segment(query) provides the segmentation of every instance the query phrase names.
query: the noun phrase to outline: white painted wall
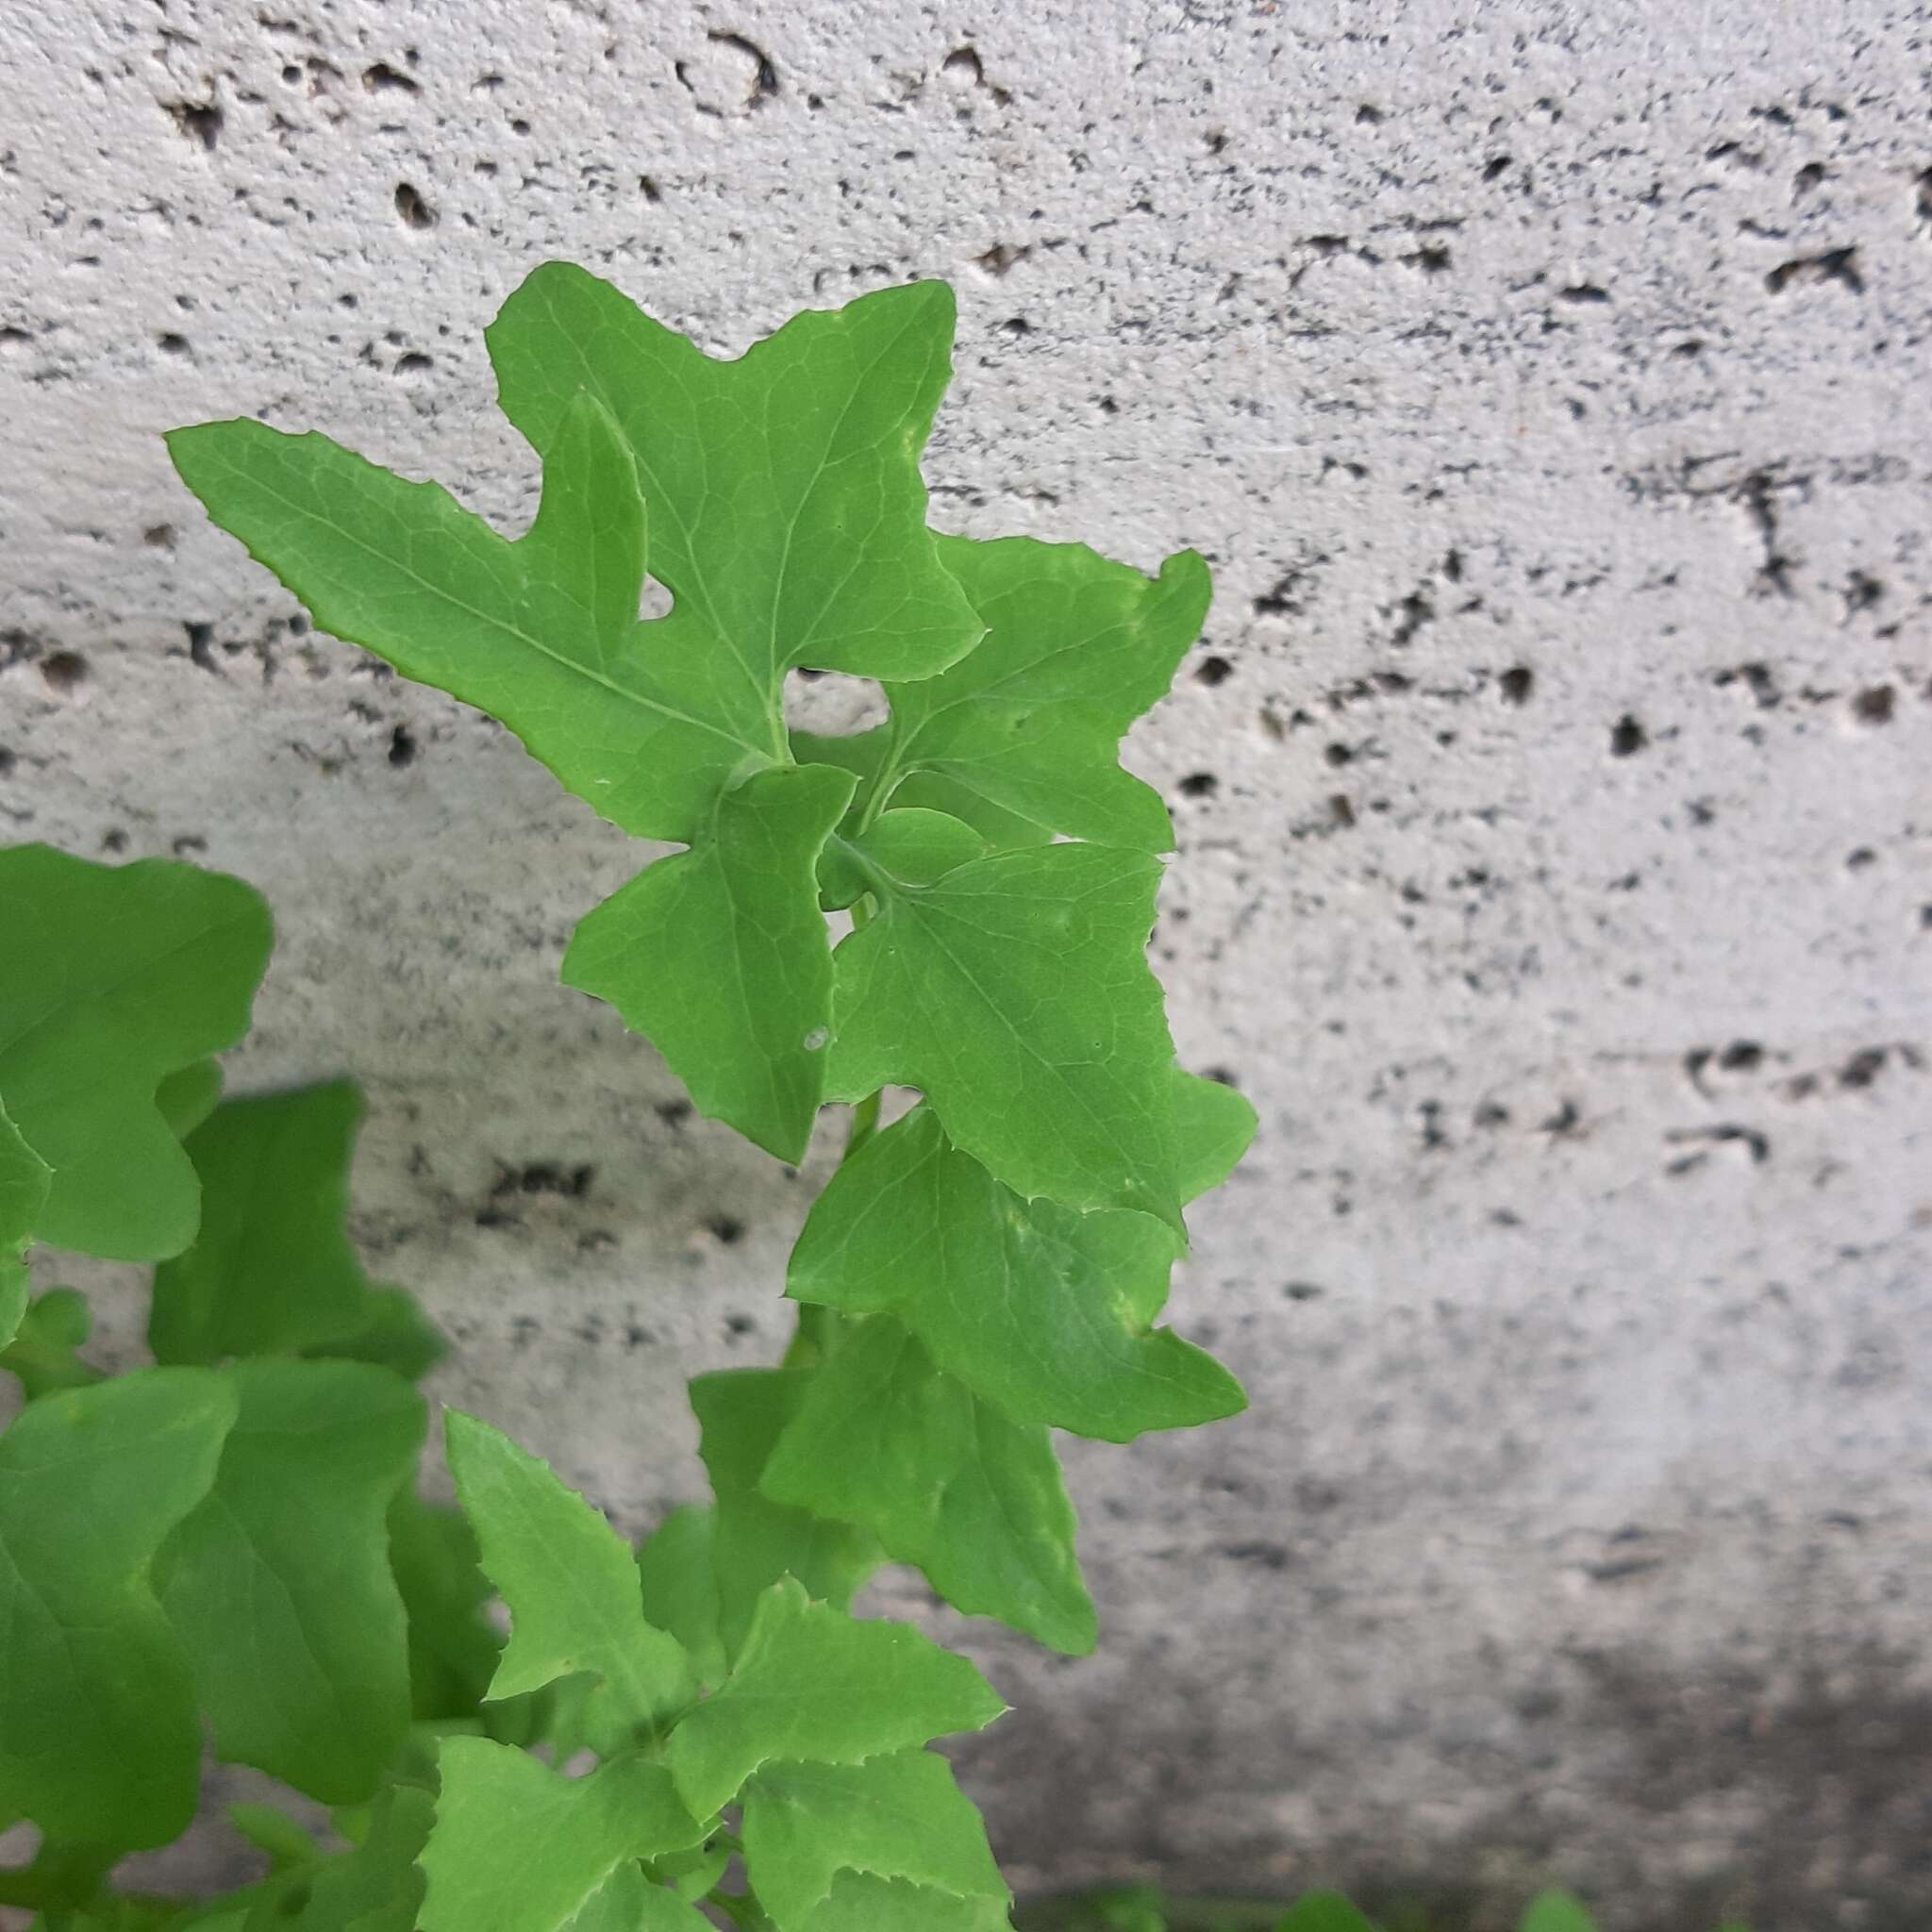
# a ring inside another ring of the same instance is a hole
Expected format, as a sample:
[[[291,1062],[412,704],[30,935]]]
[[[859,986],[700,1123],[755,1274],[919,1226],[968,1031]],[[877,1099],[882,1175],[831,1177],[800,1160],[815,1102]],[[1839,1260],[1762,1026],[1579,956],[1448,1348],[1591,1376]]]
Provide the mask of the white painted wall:
[[[697,1369],[775,1357],[779,1263],[809,1192],[719,1130],[665,1117],[675,1090],[650,1052],[554,980],[568,926],[639,859],[487,723],[316,636],[172,479],[157,432],[225,412],[321,427],[513,525],[534,506],[535,468],[493,410],[480,328],[533,263],[570,256],[723,351],[792,312],[917,273],[960,289],[958,375],[928,465],[944,527],[1082,539],[1143,565],[1191,542],[1215,562],[1219,595],[1193,667],[1130,752],[1174,801],[1182,841],[1157,948],[1189,1062],[1228,1069],[1262,1111],[1255,1156],[1201,1220],[1174,1316],[1249,1377],[1253,1415],[1199,1438],[1071,1452],[1105,1632],[1100,1658],[1064,1668],[980,1625],[959,1631],[1020,1709],[966,1757],[1021,1885],[1157,1871],[1194,1884],[1424,1877],[1500,1900],[1555,1866],[1610,1897],[1607,1926],[1691,1931],[1739,1903],[1761,1931],[1924,1922],[1929,1663],[1932,1050],[1932,10],[1923,5],[1398,0],[687,5],[58,0],[0,20],[0,818],[8,836],[232,868],[270,892],[283,943],[237,1084],[353,1072],[373,1091],[358,1230],[382,1271],[419,1288],[463,1344],[439,1389],[512,1426],[636,1529],[698,1483],[680,1383]],[[580,1197],[502,1181],[543,1165],[595,1170]]]

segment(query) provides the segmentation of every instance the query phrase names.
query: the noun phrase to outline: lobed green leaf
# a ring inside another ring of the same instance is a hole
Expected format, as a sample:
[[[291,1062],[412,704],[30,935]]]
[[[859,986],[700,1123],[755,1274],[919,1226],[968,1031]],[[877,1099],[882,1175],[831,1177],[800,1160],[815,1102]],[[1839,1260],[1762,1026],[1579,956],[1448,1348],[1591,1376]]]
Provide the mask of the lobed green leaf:
[[[965,1900],[991,1901],[1003,1913],[1010,1896],[991,1852],[979,1812],[960,1791],[945,1760],[930,1751],[910,1749],[852,1764],[780,1763],[768,1765],[752,1779],[744,1793],[742,1829],[747,1873],[758,1900],[782,1932],[811,1924],[842,1872],[906,1881]]]
[[[841,942],[835,955],[834,1023],[827,1095],[856,1101],[891,1082],[922,1088],[952,1140],[1025,1200],[1044,1197],[1073,1208],[1132,1208],[1181,1229],[1171,1090],[1173,1056],[1159,987],[1144,958],[1159,864],[1145,854],[1072,843],[985,857],[955,867],[928,884],[894,872],[891,812],[869,842],[858,841],[879,905],[874,918]]]
[[[823,843],[850,803],[853,780],[824,765],[759,771],[720,796],[707,837],[688,852],[655,863],[580,922],[562,965],[563,982],[612,1004],[631,1027],[650,1038],[705,1113],[724,1121],[781,1159],[802,1158],[822,1101],[833,962],[819,902],[816,871]]]
[[[486,332],[503,409],[536,450],[547,453],[580,391],[608,409],[632,451],[652,519],[652,572],[700,622],[740,683],[759,692],[776,720],[778,678],[796,664],[888,680],[925,677],[955,661],[976,641],[982,627],[927,529],[919,459],[947,378],[955,311],[951,289],[933,280],[873,292],[831,312],[802,312],[736,360],[718,361],[645,315],[610,285],[568,263],[548,263],[531,273]]]
[[[678,1894],[652,1882],[638,1863],[630,1860],[618,1866],[568,1924],[570,1932],[713,1932],[712,1924]]]
[[[426,1503],[408,1484],[396,1493],[389,1512],[390,1562],[404,1607],[407,1623],[411,1716],[418,1721],[469,1717],[488,1693],[503,1644],[483,1612],[493,1592],[480,1567],[480,1548],[467,1520],[459,1509]]]
[[[995,1617],[1063,1654],[1085,1655],[1095,1644],[1095,1611],[1081,1579],[1074,1550],[1075,1521],[1046,1429],[1018,1423],[938,1367],[908,1330],[889,1315],[861,1319],[811,1375],[805,1396],[763,1472],[761,1486],[769,1497],[862,1526],[877,1537],[888,1557],[919,1567],[938,1593],[964,1613]]]
[[[359,1363],[255,1360],[226,1369],[238,1406],[211,1491],[175,1529],[157,1556],[154,1573],[160,1600],[190,1661],[222,1757],[257,1766],[326,1804],[349,1804],[371,1797],[403,1740],[411,1714],[405,1608],[390,1566],[389,1511],[413,1473],[426,1425],[423,1400],[390,1372]]]
[[[213,515],[308,605],[319,626],[497,716],[570,788],[626,831],[691,843],[693,853],[655,868],[590,924],[566,973],[646,1028],[704,1106],[789,1160],[800,1158],[821,1093],[830,996],[826,935],[809,912],[818,840],[844,808],[830,771],[793,772],[783,711],[783,676],[797,665],[904,680],[930,676],[969,651],[983,628],[926,527],[918,459],[950,369],[951,291],[936,282],[870,294],[832,314],[803,314],[734,362],[713,360],[584,271],[555,262],[536,270],[488,331],[504,408],[544,461],[541,509],[524,538],[508,541],[434,485],[408,483],[318,435],[286,436],[247,421],[201,425],[169,436],[175,467]],[[649,500],[649,565],[675,598],[668,617],[640,622]],[[668,953],[685,969],[666,978],[658,968]]]
[[[445,1738],[439,1755],[441,1784],[435,1821],[420,1860],[428,1885],[419,1922],[425,1932],[554,1932],[578,1914],[623,1862],[683,1850],[702,1840],[706,1828],[686,1812],[664,1765],[634,1756],[612,1758],[584,1777],[563,1776],[522,1751],[477,1737]]]
[[[1007,1907],[993,1898],[958,1896],[897,1879],[887,1879],[861,1873],[844,1873],[838,1877],[826,1901],[805,1919],[783,1932],[1008,1932],[1010,1922]]]
[[[226,1357],[321,1352],[386,1360],[403,1373],[421,1373],[441,1349],[402,1290],[377,1288],[367,1279],[346,1233],[349,1173],[364,1103],[354,1082],[335,1082],[225,1102],[195,1128],[185,1143],[202,1185],[202,1221],[193,1245],[156,1269],[148,1331],[149,1348],[164,1363],[211,1363]]]
[[[648,1622],[673,1634],[685,1646],[700,1686],[710,1687],[722,1681],[727,1667],[721,1629],[721,1599],[714,1565],[716,1510],[709,1507],[684,1505],[673,1510],[637,1550],[644,1617]]]
[[[1117,764],[1118,745],[1128,725],[1166,692],[1182,656],[1199,633],[1212,591],[1207,566],[1192,551],[1170,557],[1157,580],[1076,544],[1050,545],[1022,536],[985,541],[941,536],[940,558],[959,581],[988,633],[972,654],[928,681],[887,687],[893,709],[894,772],[933,774],[1046,834],[1154,853],[1171,849],[1172,824],[1158,794]]]
[[[409,1785],[391,1785],[372,1807],[368,1833],[355,1848],[316,1867],[298,1893],[270,1894],[254,1905],[244,1932],[276,1932],[285,1925],[298,1932],[413,1932],[425,1893],[425,1877],[416,1863],[427,1843],[436,1810],[431,1792]]]
[[[103,1374],[79,1358],[77,1352],[92,1334],[92,1315],[82,1295],[72,1288],[57,1287],[33,1299],[19,1320],[12,1341],[0,1351],[0,1367],[16,1377],[28,1402],[56,1390],[91,1387],[103,1379]]]
[[[32,1819],[51,1840],[131,1848],[162,1844],[185,1830],[195,1810],[200,1741],[191,1665],[148,1581],[149,1566],[162,1541],[208,1492],[238,1404],[225,1377],[198,1370],[153,1369],[85,1389],[54,1391],[34,1401],[0,1436],[0,1813]]]
[[[873,1138],[842,1166],[814,1204],[791,1259],[787,1291],[793,1299],[858,1314],[891,1311],[918,1339],[939,1366],[1019,1422],[1125,1442],[1144,1431],[1198,1424],[1239,1412],[1245,1403],[1238,1382],[1208,1356],[1153,1322],[1164,1304],[1178,1243],[1170,1230],[1147,1215],[1115,1209],[1075,1213],[1048,1201],[1025,1202],[949,1141],[931,1107],[924,1105]],[[1185,1113],[1183,1194],[1213,1183],[1243,1146],[1253,1112],[1232,1090],[1171,1073],[1171,1092]],[[1215,1131],[1191,1139],[1200,1123]]]
[[[742,1369],[691,1378],[687,1391],[701,1428],[701,1451],[716,1499],[709,1547],[719,1607],[719,1631],[726,1657],[736,1654],[768,1589],[783,1576],[796,1577],[808,1595],[842,1611],[883,1557],[877,1542],[866,1530],[773,1501],[760,1487],[762,1474],[781,1436],[797,1413],[810,1384],[809,1371]]]
[[[667,1758],[678,1790],[694,1816],[709,1816],[732,1800],[754,1772],[776,1759],[843,1765],[919,1745],[942,1733],[984,1727],[1007,1708],[966,1659],[948,1654],[908,1625],[856,1621],[828,1605],[810,1602],[798,1580],[787,1577],[760,1596],[746,1640],[725,1682],[680,1722],[670,1737]]]
[[[0,1091],[14,1125],[52,1172],[33,1232],[40,1241],[115,1259],[154,1260],[181,1251],[193,1238],[199,1211],[196,1177],[156,1096],[163,1082],[241,1040],[273,940],[269,914],[258,893],[237,879],[158,859],[108,868],[32,843],[0,850],[0,930],[8,936],[8,972],[0,982]],[[168,1104],[178,1119],[192,1111],[178,1084]]]

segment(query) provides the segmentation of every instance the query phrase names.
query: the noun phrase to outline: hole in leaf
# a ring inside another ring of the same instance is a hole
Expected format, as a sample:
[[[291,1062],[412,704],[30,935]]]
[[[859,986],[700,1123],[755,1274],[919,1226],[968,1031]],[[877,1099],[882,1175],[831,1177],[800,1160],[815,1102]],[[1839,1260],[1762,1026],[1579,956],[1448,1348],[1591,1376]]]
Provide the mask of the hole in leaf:
[[[853,736],[884,723],[890,710],[882,687],[874,680],[840,673],[795,670],[787,674],[784,686],[785,721],[789,729],[824,737]]]
[[[641,587],[639,608],[639,619],[648,622],[658,620],[670,614],[675,603],[672,592],[661,581],[647,575]]]

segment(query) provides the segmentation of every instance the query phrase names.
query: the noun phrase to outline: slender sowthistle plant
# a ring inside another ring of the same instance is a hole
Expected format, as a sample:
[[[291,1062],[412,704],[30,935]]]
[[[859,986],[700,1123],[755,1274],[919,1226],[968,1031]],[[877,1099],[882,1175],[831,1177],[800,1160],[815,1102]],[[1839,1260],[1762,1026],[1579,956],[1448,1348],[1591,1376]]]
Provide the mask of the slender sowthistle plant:
[[[412,1386],[440,1346],[405,1294],[366,1281],[341,1232],[357,1096],[341,1084],[219,1105],[209,1056],[237,1040],[267,945],[266,915],[245,886],[175,865],[102,868],[30,847],[0,855],[0,924],[31,934],[0,973],[0,1257],[32,1240],[158,1262],[149,1338],[160,1367],[101,1382],[75,1353],[86,1318],[64,1290],[25,1307],[24,1270],[0,1259],[0,1355],[33,1399],[1,1441],[0,1625],[30,1633],[0,1657],[0,1811],[42,1826],[42,1857],[0,1888],[73,1926],[232,1915],[234,1924],[509,1932],[699,1926],[705,1907],[775,1932],[986,1932],[1009,1906],[976,1815],[927,1742],[1003,1708],[974,1671],[908,1627],[851,1618],[852,1594],[882,1560],[915,1564],[944,1599],[1074,1654],[1096,1639],[1050,1429],[1120,1441],[1235,1413],[1237,1383],[1158,1320],[1191,1199],[1226,1175],[1255,1124],[1239,1093],[1178,1070],[1145,948],[1170,820],[1158,795],[1116,762],[1121,735],[1164,691],[1208,608],[1207,568],[1184,552],[1152,579],[1080,546],[934,535],[918,462],[949,368],[951,293],[924,282],[797,318],[737,361],[714,361],[583,271],[551,264],[524,283],[489,331],[503,408],[543,462],[540,512],[512,542],[432,485],[405,482],[321,437],[215,422],[168,439],[183,479],[332,633],[500,718],[563,783],[628,833],[682,843],[579,922],[562,974],[651,1040],[704,1111],[795,1163],[828,1101],[852,1107],[844,1160],[809,1214],[787,1275],[801,1323],[783,1367],[700,1376],[691,1386],[714,1504],[675,1513],[635,1553],[537,1460],[468,1416],[447,1425],[461,1514],[420,1504],[409,1482],[425,1412]],[[114,1857],[188,1824],[202,1721],[217,1750],[332,1805],[352,1849],[328,1855],[258,1807],[238,1820],[275,1860],[260,1887],[201,1909],[129,1905],[104,1884]],[[889,722],[846,739],[788,729],[784,680],[797,667],[877,679]],[[672,593],[669,616],[639,618],[647,572]],[[511,1618],[501,1651],[481,1608],[493,1588]],[[57,1526],[85,1507],[102,1528],[78,1542]],[[888,1089],[918,1101],[881,1125]]]

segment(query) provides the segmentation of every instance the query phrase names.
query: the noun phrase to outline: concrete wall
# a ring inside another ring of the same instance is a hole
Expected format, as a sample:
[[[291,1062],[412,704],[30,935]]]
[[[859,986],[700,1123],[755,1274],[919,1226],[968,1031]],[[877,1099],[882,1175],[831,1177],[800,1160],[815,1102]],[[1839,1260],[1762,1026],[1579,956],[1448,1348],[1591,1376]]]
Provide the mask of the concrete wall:
[[[283,941],[237,1086],[352,1071],[372,1090],[358,1231],[379,1271],[418,1287],[462,1344],[437,1389],[513,1427],[635,1530],[698,1484],[683,1377],[779,1350],[778,1269],[811,1188],[678,1108],[662,1065],[554,976],[569,924],[640,860],[490,724],[319,637],[171,478],[157,431],[234,411],[323,427],[514,527],[534,507],[535,467],[494,412],[479,329],[534,262],[574,257],[723,352],[806,307],[917,274],[951,277],[962,297],[958,376],[927,465],[943,527],[1083,540],[1143,565],[1194,543],[1218,571],[1207,637],[1129,757],[1174,802],[1181,841],[1156,948],[1188,1062],[1230,1072],[1262,1113],[1255,1155],[1205,1212],[1174,1314],[1248,1376],[1253,1414],[1193,1439],[1070,1448],[1104,1650],[1077,1666],[944,1618],[1020,1708],[964,1757],[1019,1885],[1155,1873],[1190,1885],[1416,1880],[1494,1909],[1557,1868],[1606,1900],[1607,1926],[1695,1932],[1736,1905],[1763,1931],[1922,1926],[1929,1912],[1932,1237],[1932,8],[1902,4],[1224,0],[379,5],[370,0],[58,0],[0,23],[0,817],[6,836],[232,868],[274,898]],[[132,1349],[126,1301],[109,1299],[108,1353]]]

